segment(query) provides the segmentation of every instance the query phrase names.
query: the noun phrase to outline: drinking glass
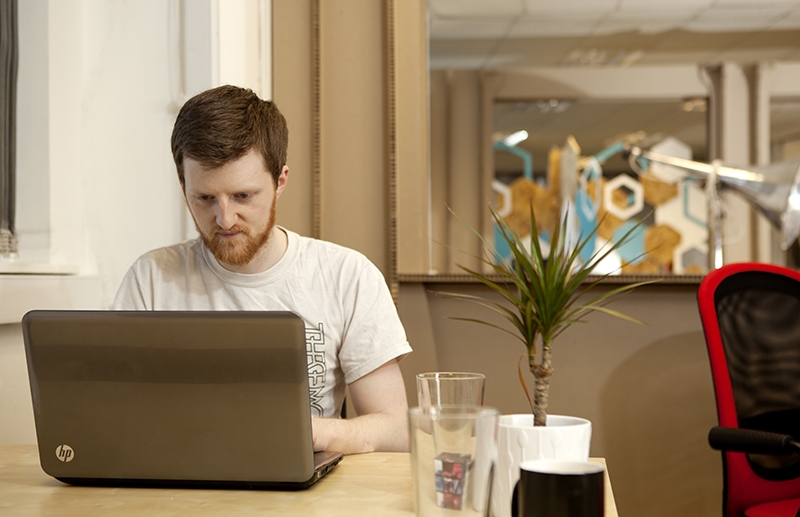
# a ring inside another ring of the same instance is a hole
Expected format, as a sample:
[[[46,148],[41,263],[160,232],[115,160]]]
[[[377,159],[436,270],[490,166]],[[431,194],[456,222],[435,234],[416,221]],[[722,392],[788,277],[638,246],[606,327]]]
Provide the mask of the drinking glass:
[[[417,374],[416,378],[418,402],[419,407],[463,405],[483,406],[485,376],[479,373],[461,372],[429,372]]]
[[[487,513],[491,491],[492,475],[496,458],[496,440],[499,413],[496,409],[478,406],[433,406],[425,408],[418,407],[409,409],[409,420],[411,443],[412,473],[416,516],[424,517],[452,515],[454,511],[467,515],[484,517]]]

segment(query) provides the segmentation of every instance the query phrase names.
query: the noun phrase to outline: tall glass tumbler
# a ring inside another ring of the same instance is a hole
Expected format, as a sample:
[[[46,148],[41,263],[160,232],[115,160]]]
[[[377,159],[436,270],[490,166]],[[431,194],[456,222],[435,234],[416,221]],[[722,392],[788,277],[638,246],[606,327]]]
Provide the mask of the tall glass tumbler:
[[[452,515],[455,511],[467,515],[484,517],[489,509],[492,480],[497,452],[497,434],[499,414],[497,409],[477,406],[433,406],[426,408],[417,407],[409,409],[409,420],[411,443],[412,473],[416,516],[423,517]]]
[[[461,372],[429,372],[417,374],[416,379],[418,402],[419,407],[462,405],[483,406],[485,384],[485,376],[479,373]]]

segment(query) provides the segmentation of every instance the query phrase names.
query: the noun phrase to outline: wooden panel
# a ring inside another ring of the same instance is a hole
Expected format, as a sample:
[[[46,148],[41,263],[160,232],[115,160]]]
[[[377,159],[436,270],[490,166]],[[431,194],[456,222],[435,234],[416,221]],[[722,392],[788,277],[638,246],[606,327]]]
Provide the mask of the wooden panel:
[[[398,206],[397,235],[397,270],[404,273],[427,273],[430,268],[430,240],[428,219],[429,203],[428,109],[426,92],[428,87],[427,58],[426,5],[422,0],[392,0],[393,14],[390,20],[391,26],[390,42],[392,54],[389,64],[391,81],[389,95],[394,97],[394,118],[389,130],[394,137],[394,149],[396,188],[396,201]]]
[[[312,109],[311,38],[312,22],[310,1],[286,0],[273,0],[273,24],[272,28],[273,46],[273,98],[278,107],[287,119],[289,130],[288,164],[290,171],[288,186],[278,203],[278,223],[304,235],[312,236]]]
[[[366,255],[386,274],[388,270],[387,220],[386,147],[385,137],[386,115],[384,72],[384,17],[383,2],[379,0],[326,0],[320,3],[320,78],[321,88],[320,111],[320,149],[322,188],[322,238],[359,250]]]

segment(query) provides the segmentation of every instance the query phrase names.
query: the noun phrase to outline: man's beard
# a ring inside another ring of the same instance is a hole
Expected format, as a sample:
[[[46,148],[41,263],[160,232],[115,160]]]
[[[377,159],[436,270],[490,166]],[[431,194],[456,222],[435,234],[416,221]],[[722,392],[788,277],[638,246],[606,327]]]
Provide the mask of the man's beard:
[[[195,221],[195,226],[204,244],[219,262],[232,266],[242,266],[250,263],[256,255],[268,242],[275,224],[276,214],[276,199],[273,199],[268,222],[264,231],[256,235],[252,235],[252,230],[243,226],[235,225],[227,231],[235,231],[240,232],[237,236],[232,238],[221,237],[216,234],[222,232],[222,228],[215,228],[210,235],[203,233]]]

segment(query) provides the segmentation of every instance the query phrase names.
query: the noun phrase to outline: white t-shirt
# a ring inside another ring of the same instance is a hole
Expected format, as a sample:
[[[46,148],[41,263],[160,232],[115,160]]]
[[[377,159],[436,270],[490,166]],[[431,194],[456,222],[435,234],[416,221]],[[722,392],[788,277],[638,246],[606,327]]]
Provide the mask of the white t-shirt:
[[[138,259],[126,274],[113,305],[114,310],[286,310],[297,314],[305,321],[311,407],[313,416],[335,417],[339,415],[347,385],[391,360],[412,352],[383,275],[365,256],[353,250],[331,243],[305,237],[281,228],[288,236],[288,246],[284,256],[269,270],[256,274],[241,274],[225,270],[199,239],[151,251]]]

